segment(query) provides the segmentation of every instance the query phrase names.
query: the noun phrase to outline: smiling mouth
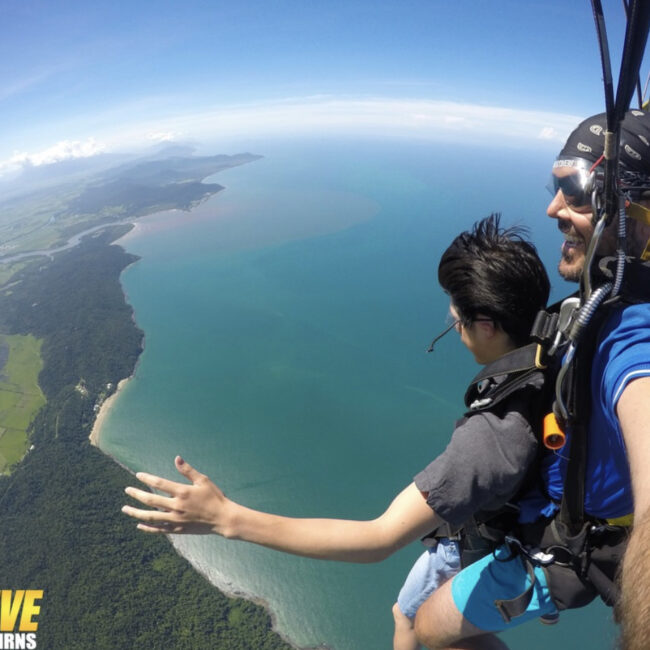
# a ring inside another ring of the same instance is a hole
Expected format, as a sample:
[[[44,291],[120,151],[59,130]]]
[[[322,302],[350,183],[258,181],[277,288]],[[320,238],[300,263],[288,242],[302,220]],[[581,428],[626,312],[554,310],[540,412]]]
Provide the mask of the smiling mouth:
[[[564,237],[564,241],[561,248],[576,248],[583,245],[584,241],[583,239],[573,227],[573,225],[567,220],[559,220],[558,224],[558,228]]]
[[[570,223],[560,222],[559,226],[564,238],[564,240],[561,246],[561,255],[566,261],[570,261],[573,256],[572,253],[577,250],[584,248],[584,240],[575,230]]]
[[[582,239],[577,237],[573,237],[567,236],[563,244],[563,248],[575,248],[583,245]]]

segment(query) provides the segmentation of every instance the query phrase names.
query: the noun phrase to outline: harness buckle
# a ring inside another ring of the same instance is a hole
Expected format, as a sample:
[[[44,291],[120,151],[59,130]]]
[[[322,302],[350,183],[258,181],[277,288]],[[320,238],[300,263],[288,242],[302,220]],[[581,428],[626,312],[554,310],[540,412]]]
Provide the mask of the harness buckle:
[[[580,299],[576,296],[565,298],[561,305],[557,325],[557,330],[554,341],[548,351],[548,356],[553,356],[561,344],[563,339],[571,327],[580,306]]]
[[[511,548],[514,546],[517,552],[523,555],[533,564],[537,566],[547,566],[556,563],[564,566],[564,562],[557,556],[556,551],[563,551],[569,554],[569,557],[573,557],[567,549],[560,546],[553,546],[543,550],[538,547],[529,549],[518,539],[510,535],[505,535],[505,541]]]

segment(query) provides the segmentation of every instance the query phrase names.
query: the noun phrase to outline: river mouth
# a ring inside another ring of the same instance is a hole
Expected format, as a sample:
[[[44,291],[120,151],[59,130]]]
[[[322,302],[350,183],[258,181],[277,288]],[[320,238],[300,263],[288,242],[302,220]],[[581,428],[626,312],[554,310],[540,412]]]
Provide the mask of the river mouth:
[[[9,264],[33,257],[39,257],[43,256],[51,258],[56,254],[70,249],[78,245],[83,238],[99,232],[108,228],[125,225],[135,225],[135,218],[117,221],[94,226],[75,235],[69,239],[65,245],[54,248],[29,251],[3,257],[0,257],[0,264]]]

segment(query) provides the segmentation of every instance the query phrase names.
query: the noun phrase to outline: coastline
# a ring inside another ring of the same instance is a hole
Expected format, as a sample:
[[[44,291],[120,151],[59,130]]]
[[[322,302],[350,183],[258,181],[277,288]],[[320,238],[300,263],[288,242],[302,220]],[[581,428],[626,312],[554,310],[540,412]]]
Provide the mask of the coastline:
[[[89,437],[89,443],[102,451],[100,446],[101,434],[101,430],[110,411],[116,402],[117,398],[122,390],[130,380],[134,378],[144,346],[145,335],[142,331],[142,348],[130,375],[119,380],[114,391],[99,404],[99,409],[96,415]],[[120,242],[140,226],[134,219],[131,223],[131,228],[125,233],[112,242],[113,245],[117,245],[126,253],[126,248]],[[135,311],[128,301],[128,297],[120,280],[120,288],[123,296],[126,303],[131,306],[131,320],[137,328],[137,323]],[[102,452],[119,465],[125,467],[112,456],[105,452]],[[136,260],[124,267],[120,273],[120,277],[123,272],[138,260]]]
[[[271,619],[271,629],[276,633],[288,644],[296,650],[332,650],[330,646],[323,643],[315,646],[303,646],[299,645],[277,627],[277,617],[270,603],[264,599],[254,594],[238,588],[230,583],[224,578],[220,579],[211,576],[209,571],[189,555],[185,555],[175,543],[173,535],[165,535],[176,553],[190,563],[196,573],[200,575],[216,589],[228,597],[233,598],[241,598],[251,602],[265,610]],[[111,455],[100,447],[101,431],[107,417],[127,383],[135,377],[135,368],[133,374],[120,380],[113,393],[104,399],[97,413],[89,438],[90,444],[96,447],[105,455],[122,468],[133,474],[133,470],[124,465]]]
[[[121,380],[120,380],[114,392],[106,398],[104,400],[101,404],[93,425],[89,438],[90,443],[94,446],[100,448],[101,430],[104,423],[119,394],[126,384],[135,376],[133,374]]]
[[[296,650],[333,650],[325,642],[314,646],[302,646],[298,644],[285,633],[279,630],[277,624],[277,617],[270,603],[266,600],[257,595],[238,588],[230,583],[223,577],[211,577],[211,573],[194,560],[188,555],[184,554],[174,542],[174,535],[166,535],[171,546],[178,555],[188,561],[196,573],[204,578],[215,589],[230,598],[242,598],[260,607],[266,611],[271,621],[271,629],[282,638],[284,642]],[[133,471],[100,447],[102,428],[118,397],[128,382],[133,379],[140,361],[139,356],[132,373],[118,382],[115,390],[100,403],[93,424],[91,432],[88,438],[91,445],[95,446],[105,455],[122,468],[133,474]],[[124,240],[143,228],[137,221],[132,221],[132,229],[111,243],[126,251]],[[131,304],[133,322],[137,327],[137,320],[135,310]],[[128,305],[128,296],[120,281],[122,293]],[[143,348],[147,333],[143,332]]]
[[[279,630],[277,626],[277,617],[271,605],[267,600],[248,591],[239,589],[231,583],[224,577],[217,577],[211,576],[209,571],[189,555],[185,555],[174,541],[174,535],[165,535],[177,554],[187,560],[196,572],[200,575],[216,589],[225,595],[230,598],[240,598],[249,601],[265,610],[268,614],[271,620],[271,628],[276,633],[288,644],[296,650],[333,650],[331,647],[324,643],[316,645],[303,646],[299,645],[294,641],[285,633]]]

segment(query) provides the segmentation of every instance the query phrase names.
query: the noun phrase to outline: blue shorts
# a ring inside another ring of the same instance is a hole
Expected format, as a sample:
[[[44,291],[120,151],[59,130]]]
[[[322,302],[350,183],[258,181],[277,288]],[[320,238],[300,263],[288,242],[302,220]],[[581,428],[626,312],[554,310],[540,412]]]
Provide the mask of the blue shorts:
[[[457,608],[470,623],[485,631],[496,632],[514,627],[533,618],[556,613],[557,609],[551,598],[544,572],[541,567],[534,567],[535,585],[531,601],[526,611],[509,623],[505,622],[494,603],[499,599],[507,600],[519,596],[530,584],[530,578],[523,562],[519,556],[512,557],[509,549],[502,545],[497,550],[467,567],[454,577],[451,587],[452,597]]]
[[[400,611],[409,618],[414,618],[418,609],[431,593],[451,577],[460,572],[460,554],[458,542],[444,538],[439,540],[435,547],[427,549],[414,564],[399,594],[397,601]]]

